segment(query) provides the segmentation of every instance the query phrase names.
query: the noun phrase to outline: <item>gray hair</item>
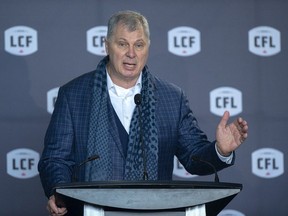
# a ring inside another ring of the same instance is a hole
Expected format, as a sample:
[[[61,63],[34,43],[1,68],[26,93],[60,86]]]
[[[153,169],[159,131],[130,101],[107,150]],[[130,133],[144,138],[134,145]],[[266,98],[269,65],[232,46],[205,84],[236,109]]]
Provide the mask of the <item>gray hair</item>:
[[[114,31],[116,27],[119,23],[124,25],[124,26],[128,28],[128,30],[132,32],[139,29],[139,28],[143,27],[144,33],[150,43],[150,36],[149,25],[147,20],[144,16],[137,12],[133,11],[125,10],[127,11],[122,11],[118,12],[111,17],[108,22],[107,40],[111,39],[114,33]]]

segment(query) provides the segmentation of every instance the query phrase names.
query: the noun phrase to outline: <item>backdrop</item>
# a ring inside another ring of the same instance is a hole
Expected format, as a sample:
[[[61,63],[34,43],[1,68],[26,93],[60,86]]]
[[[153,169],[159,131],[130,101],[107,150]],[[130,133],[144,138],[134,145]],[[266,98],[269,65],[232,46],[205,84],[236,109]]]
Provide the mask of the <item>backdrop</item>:
[[[151,46],[148,64],[153,73],[182,87],[188,96],[191,107],[198,118],[199,123],[210,139],[214,139],[216,127],[224,110],[230,110],[233,119],[241,115],[249,121],[250,131],[249,138],[236,154],[236,165],[219,173],[221,182],[243,183],[243,190],[226,208],[221,215],[257,215],[266,216],[287,214],[288,192],[285,154],[287,154],[288,92],[287,80],[288,2],[284,0],[186,0],[178,1],[172,0],[160,1],[148,0],[144,1],[136,0],[85,0],[81,1],[71,0],[1,0],[0,7],[0,127],[0,143],[1,215],[46,215],[46,202],[37,171],[37,165],[43,146],[43,138],[50,119],[59,86],[84,73],[95,69],[99,61],[105,54],[103,43],[108,18],[115,12],[126,9],[137,10],[146,16],[150,23],[151,35]],[[182,166],[175,160],[174,179],[213,181],[213,176],[200,177],[187,175]]]

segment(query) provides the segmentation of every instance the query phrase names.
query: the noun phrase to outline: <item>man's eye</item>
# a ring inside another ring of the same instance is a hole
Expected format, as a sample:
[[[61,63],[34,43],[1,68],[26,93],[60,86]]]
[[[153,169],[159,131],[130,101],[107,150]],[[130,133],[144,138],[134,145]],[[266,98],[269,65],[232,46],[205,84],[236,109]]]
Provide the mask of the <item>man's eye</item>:
[[[127,43],[120,42],[118,43],[119,47],[124,47],[122,48],[127,47]]]
[[[144,46],[144,44],[140,43],[138,44],[137,44],[134,46],[138,49],[142,49]]]

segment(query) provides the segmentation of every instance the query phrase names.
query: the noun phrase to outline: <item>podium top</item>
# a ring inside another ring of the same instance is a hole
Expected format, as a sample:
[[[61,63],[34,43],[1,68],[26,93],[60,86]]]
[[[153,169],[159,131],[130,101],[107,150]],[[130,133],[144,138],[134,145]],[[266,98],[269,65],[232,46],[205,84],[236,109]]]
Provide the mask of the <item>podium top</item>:
[[[82,182],[66,183],[58,184],[55,188],[56,190],[61,188],[70,189],[74,189],[79,188],[77,189],[102,188],[135,188],[142,189],[156,188],[161,189],[165,188],[170,189],[174,188],[183,189],[199,189],[204,188],[209,189],[237,189],[242,190],[242,184],[238,183],[216,182],[189,181],[95,181],[93,182]]]
[[[139,210],[148,210],[181,209],[202,204],[206,204],[218,207],[227,205],[242,189],[242,184],[234,183],[201,182],[193,181],[106,181],[104,182],[99,181],[95,182],[87,182],[64,184],[59,184],[55,189],[57,194],[82,201],[82,202],[107,208],[113,208]],[[214,205],[215,201],[218,205]],[[220,205],[219,201],[223,203]]]

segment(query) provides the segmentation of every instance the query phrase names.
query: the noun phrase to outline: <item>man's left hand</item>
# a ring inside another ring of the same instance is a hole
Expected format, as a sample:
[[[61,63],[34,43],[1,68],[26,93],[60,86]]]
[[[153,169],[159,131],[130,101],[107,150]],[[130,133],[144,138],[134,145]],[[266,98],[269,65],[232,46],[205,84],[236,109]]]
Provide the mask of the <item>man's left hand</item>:
[[[230,116],[230,113],[227,111],[225,111],[219,124],[218,125],[216,132],[216,138],[217,142],[216,143],[217,149],[222,156],[228,156],[242,144],[248,136],[248,125],[246,121],[242,118],[240,117],[230,124],[227,124]]]

